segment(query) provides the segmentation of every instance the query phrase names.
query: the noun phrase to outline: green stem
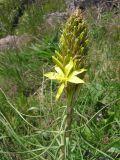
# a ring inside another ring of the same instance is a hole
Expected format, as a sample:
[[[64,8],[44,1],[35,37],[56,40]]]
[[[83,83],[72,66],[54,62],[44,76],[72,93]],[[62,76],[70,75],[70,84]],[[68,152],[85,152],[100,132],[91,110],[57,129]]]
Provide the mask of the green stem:
[[[61,160],[65,160],[68,159],[69,147],[69,143],[71,132],[71,128],[73,116],[73,110],[74,94],[74,90],[75,89],[71,90],[71,87],[66,90],[67,98],[67,107],[66,114],[66,118],[63,136],[62,138],[62,142],[63,146],[62,145],[60,156],[61,156]]]

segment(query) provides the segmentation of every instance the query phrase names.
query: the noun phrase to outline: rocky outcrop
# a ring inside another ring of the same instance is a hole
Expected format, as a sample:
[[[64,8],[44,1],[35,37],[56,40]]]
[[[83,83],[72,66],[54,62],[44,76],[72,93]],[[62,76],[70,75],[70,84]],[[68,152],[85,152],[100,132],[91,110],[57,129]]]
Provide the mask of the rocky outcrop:
[[[56,12],[49,14],[46,16],[44,16],[44,19],[47,24],[53,27],[57,25],[58,24],[64,23],[67,19],[68,17],[68,13],[66,12]]]
[[[68,9],[68,13],[71,14],[71,12],[73,12],[77,7],[84,11],[85,10],[90,7],[94,7],[93,6],[97,8],[100,8],[101,10],[101,12],[106,11],[118,10],[120,7],[120,0],[67,0],[67,4],[69,4],[68,7],[69,5]]]
[[[31,37],[25,34],[21,36],[17,36],[9,35],[7,37],[0,39],[0,50],[12,48],[18,48],[24,45],[29,42],[30,42],[31,38]]]

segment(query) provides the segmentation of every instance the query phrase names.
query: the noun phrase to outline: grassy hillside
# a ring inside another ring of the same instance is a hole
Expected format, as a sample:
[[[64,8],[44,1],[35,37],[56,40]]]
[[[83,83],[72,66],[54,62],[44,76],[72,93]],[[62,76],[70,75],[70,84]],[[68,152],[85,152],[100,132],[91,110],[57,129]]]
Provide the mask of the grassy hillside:
[[[44,73],[52,69],[53,65],[51,57],[56,49],[58,48],[58,41],[62,28],[60,25],[55,29],[50,29],[48,25],[46,29],[39,33],[39,27],[43,21],[43,15],[56,11],[60,11],[64,10],[65,6],[62,0],[58,2],[57,0],[53,4],[53,0],[49,0],[42,4],[42,7],[37,5],[28,6],[24,14],[20,19],[18,26],[15,28],[14,33],[20,35],[24,33],[32,34],[35,40],[32,43],[25,47],[17,49],[11,49],[4,51],[0,51],[0,160],[58,160],[59,145],[59,141],[61,137],[64,117],[66,110],[66,103],[64,95],[59,102],[54,101],[57,87],[57,83],[53,81],[49,81],[44,77]],[[69,160],[119,160],[120,156],[120,104],[120,22],[120,15],[106,12],[101,14],[101,19],[97,19],[93,10],[88,9],[85,13],[85,17],[88,24],[89,32],[89,50],[87,58],[88,67],[85,79],[86,84],[81,88],[81,92],[78,96],[76,105],[74,106],[74,110],[70,148]],[[11,27],[10,18],[12,13],[8,16],[9,12],[8,8],[13,12],[11,0],[10,6],[4,10],[4,17],[0,16],[0,20],[4,25],[4,29],[1,33],[1,37],[11,33]],[[42,26],[44,30],[47,26]]]
[[[49,13],[57,11],[62,11],[65,9],[66,5],[64,0],[59,0],[61,1],[55,0],[54,0],[54,4],[52,0],[43,1],[45,0],[38,0],[31,2],[33,1],[24,0],[18,1],[20,0],[13,0],[7,1],[9,0],[4,0],[0,2],[0,10],[1,14],[0,19],[0,37],[4,37],[6,35],[10,34],[15,34],[20,35],[24,33],[28,33],[33,35],[37,35],[38,31],[39,32],[41,24],[43,21],[43,15],[47,15]],[[18,18],[18,24],[15,28],[14,26],[16,22],[16,18]]]

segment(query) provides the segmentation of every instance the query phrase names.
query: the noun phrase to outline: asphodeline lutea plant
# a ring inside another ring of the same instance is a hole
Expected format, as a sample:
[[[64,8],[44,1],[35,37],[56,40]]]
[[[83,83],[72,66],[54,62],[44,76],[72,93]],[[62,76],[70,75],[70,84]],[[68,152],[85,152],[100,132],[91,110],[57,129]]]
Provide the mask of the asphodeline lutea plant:
[[[87,26],[80,9],[76,9],[74,13],[70,16],[66,23],[60,38],[59,45],[59,51],[55,51],[55,56],[52,57],[53,60],[55,64],[54,69],[55,67],[55,71],[53,72],[46,73],[45,76],[52,80],[57,80],[60,84],[56,96],[56,100],[58,100],[64,90],[65,92],[67,101],[66,118],[64,126],[64,132],[65,130],[63,137],[64,141],[62,150],[61,159],[62,160],[66,158],[66,149],[65,147],[70,137],[73,111],[74,104],[77,98],[77,96],[79,92],[81,84],[85,83],[83,79],[84,77],[84,73],[86,70],[86,58],[88,47],[88,37],[87,35],[88,31]]]
[[[81,73],[87,70],[82,68],[83,67],[85,67],[86,56],[88,48],[87,45],[88,47],[87,27],[80,10],[78,8],[70,17],[66,23],[65,27],[61,36],[59,45],[60,51],[61,52],[55,51],[55,53],[56,55],[52,57],[54,62],[55,62],[55,72],[50,72],[45,74],[45,76],[49,78],[49,79],[58,80],[61,84],[56,95],[56,99],[58,99],[62,93],[64,88],[68,86],[68,82],[77,84],[82,83],[84,83],[84,81],[78,77],[77,76]]]

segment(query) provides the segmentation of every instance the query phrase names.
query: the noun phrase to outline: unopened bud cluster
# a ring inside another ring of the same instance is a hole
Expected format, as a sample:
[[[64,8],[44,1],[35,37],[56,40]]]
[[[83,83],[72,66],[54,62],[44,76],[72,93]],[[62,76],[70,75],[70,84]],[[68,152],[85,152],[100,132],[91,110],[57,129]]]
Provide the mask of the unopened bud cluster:
[[[69,60],[70,56],[71,57],[74,59],[75,63],[76,69],[83,67],[84,67],[86,56],[85,56],[87,53],[88,40],[87,31],[88,33],[87,27],[82,15],[81,11],[78,8],[70,17],[67,22],[64,28],[63,32],[61,36],[59,45],[60,49],[60,54],[63,56],[65,65]]]

